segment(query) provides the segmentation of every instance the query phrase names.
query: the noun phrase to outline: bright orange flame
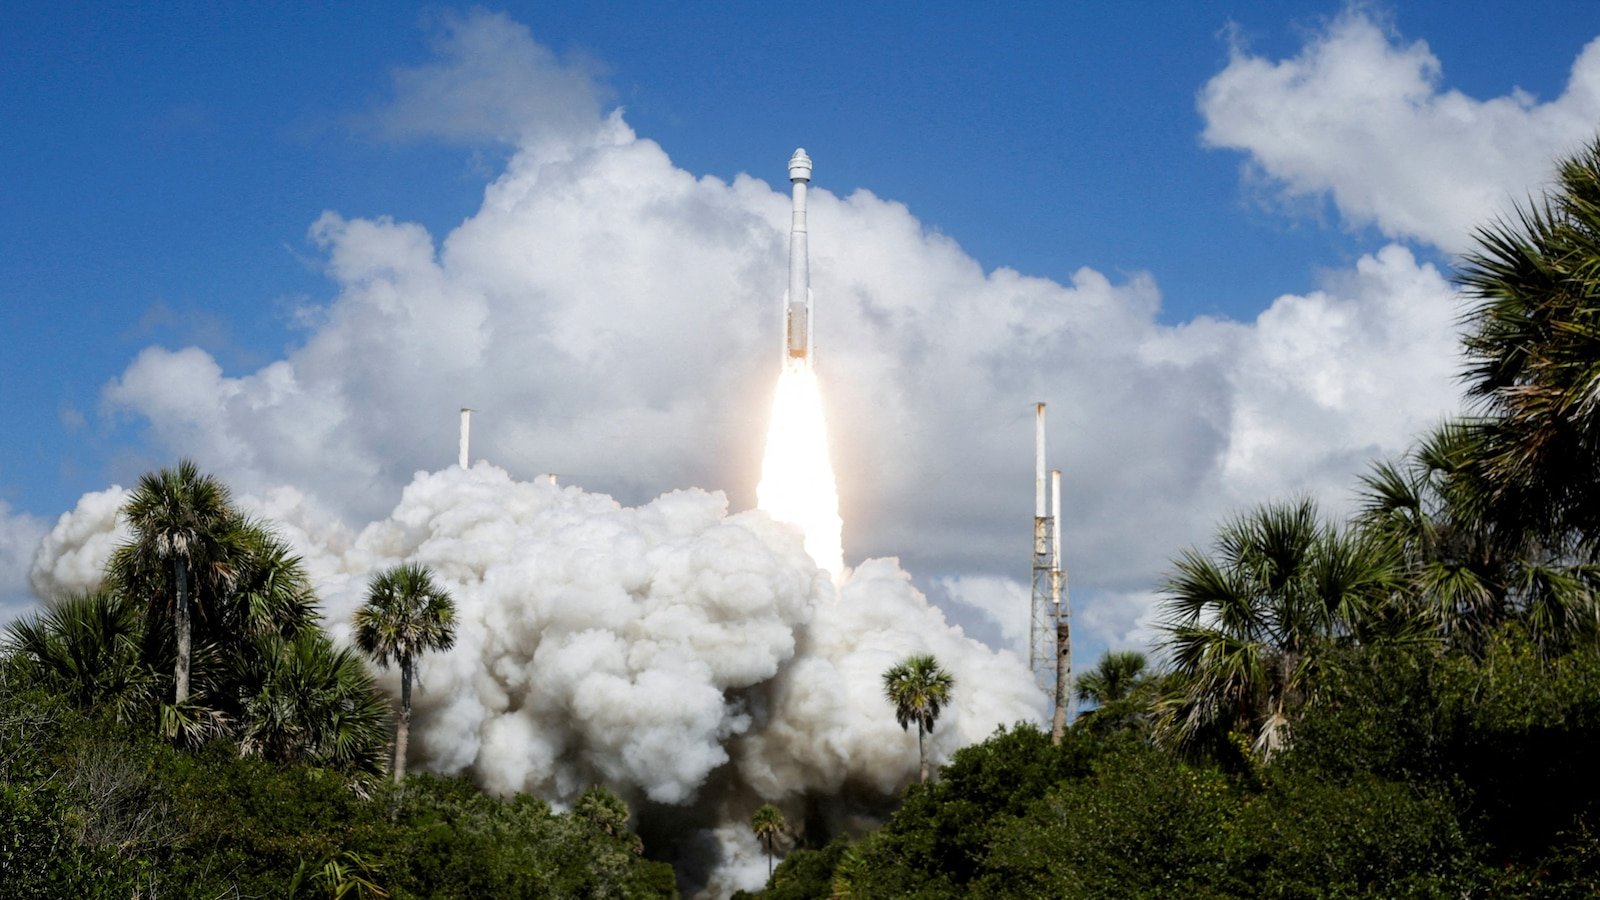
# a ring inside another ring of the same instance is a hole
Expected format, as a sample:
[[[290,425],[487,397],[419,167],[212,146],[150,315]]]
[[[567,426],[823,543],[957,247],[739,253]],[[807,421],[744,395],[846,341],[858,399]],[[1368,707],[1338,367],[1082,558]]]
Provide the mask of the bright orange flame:
[[[770,513],[775,519],[793,524],[803,531],[806,549],[817,565],[837,578],[842,574],[842,529],[835,478],[829,457],[826,427],[816,376],[803,362],[788,362],[778,381],[758,492],[758,507]]]

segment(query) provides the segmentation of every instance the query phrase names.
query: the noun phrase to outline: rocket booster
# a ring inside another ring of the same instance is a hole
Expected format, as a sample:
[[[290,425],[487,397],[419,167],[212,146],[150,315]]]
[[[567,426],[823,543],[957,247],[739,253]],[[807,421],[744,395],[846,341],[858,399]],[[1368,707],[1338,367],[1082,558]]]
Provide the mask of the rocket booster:
[[[789,162],[789,176],[792,184],[793,198],[789,269],[789,287],[784,304],[784,359],[803,362],[808,369],[812,363],[812,299],[809,287],[806,212],[806,193],[812,170],[812,162],[802,147],[796,150]]]

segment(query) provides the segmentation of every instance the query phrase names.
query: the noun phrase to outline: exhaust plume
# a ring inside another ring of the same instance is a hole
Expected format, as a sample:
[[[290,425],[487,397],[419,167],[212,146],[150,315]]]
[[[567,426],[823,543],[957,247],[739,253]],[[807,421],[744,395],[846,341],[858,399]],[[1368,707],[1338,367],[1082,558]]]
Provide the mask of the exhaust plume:
[[[608,785],[633,803],[652,854],[674,859],[689,888],[716,897],[763,883],[766,863],[748,827],[749,816],[763,801],[780,805],[789,821],[840,829],[881,808],[917,775],[916,736],[900,729],[880,691],[881,672],[907,654],[932,652],[957,678],[956,696],[931,737],[929,755],[937,761],[1005,724],[1037,717],[1042,701],[1022,660],[1008,652],[995,652],[949,625],[893,559],[867,560],[836,584],[808,553],[797,531],[760,510],[729,515],[725,495],[696,489],[672,491],[638,507],[541,478],[525,483],[480,460],[471,468],[417,474],[389,516],[352,533],[289,487],[240,500],[249,512],[271,518],[305,560],[336,638],[345,643],[371,573],[404,560],[429,564],[455,600],[460,618],[455,648],[421,658],[410,755],[414,768],[470,775],[486,789],[503,794],[526,792],[563,806],[595,782]],[[62,519],[34,562],[38,586],[80,585],[115,544],[120,488],[88,496]],[[378,673],[384,689],[398,694],[397,674]]]
[[[819,567],[838,579],[843,573],[842,548],[842,527],[836,483],[829,456],[826,424],[816,374],[805,362],[787,362],[778,380],[758,490],[758,507],[779,520],[797,526],[805,536],[805,549]]]

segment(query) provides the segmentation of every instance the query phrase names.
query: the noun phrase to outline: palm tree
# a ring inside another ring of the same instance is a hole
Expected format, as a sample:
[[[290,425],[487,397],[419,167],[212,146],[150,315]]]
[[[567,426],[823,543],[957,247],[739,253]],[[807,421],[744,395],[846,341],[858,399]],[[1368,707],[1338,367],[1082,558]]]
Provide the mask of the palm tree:
[[[239,682],[256,656],[293,643],[299,636],[321,632],[316,596],[299,560],[266,523],[236,515],[217,537],[220,564],[211,566],[192,594],[209,598],[193,621],[192,694],[198,705],[214,707],[243,725],[248,714],[239,707],[240,699],[249,692]],[[270,637],[281,638],[275,643],[264,639]]]
[[[630,829],[631,811],[624,800],[603,785],[595,785],[585,790],[573,806],[570,821],[579,827],[580,839],[586,842],[590,858],[588,896],[629,896],[628,872],[643,851],[643,840]]]
[[[218,627],[223,640],[246,640],[269,634],[292,639],[302,631],[313,630],[320,619],[314,590],[299,558],[266,522],[240,519],[225,537],[225,543],[235,561],[233,585],[227,603],[220,604]]]
[[[839,858],[834,871],[828,900],[854,900],[858,895],[857,882],[862,880],[866,867],[861,851],[862,842],[848,844]]]
[[[913,721],[917,724],[918,746],[921,782],[926,783],[930,773],[924,746],[924,735],[931,732],[943,706],[948,703],[954,682],[953,676],[941,668],[932,655],[918,655],[909,657],[887,670],[883,676],[885,695],[894,707],[897,721],[905,731]]]
[[[1078,725],[1100,732],[1116,730],[1124,726],[1137,726],[1153,712],[1154,697],[1151,688],[1155,683],[1148,671],[1148,662],[1144,654],[1136,651],[1107,651],[1094,668],[1079,676],[1074,687],[1078,701],[1092,703],[1094,707],[1078,715]]]
[[[1462,375],[1482,417],[1471,424],[1481,441],[1474,460],[1491,513],[1525,521],[1531,512],[1546,546],[1592,561],[1600,538],[1600,468],[1593,463],[1600,448],[1600,237],[1600,142],[1599,138],[1580,153],[1559,163],[1555,188],[1541,200],[1519,210],[1513,221],[1501,221],[1477,231],[1477,249],[1464,257],[1457,278],[1472,304],[1463,319],[1468,327],[1464,342],[1469,366]]]
[[[1446,422],[1417,445],[1401,463],[1382,462],[1363,478],[1362,506],[1355,523],[1367,533],[1391,544],[1403,568],[1405,593],[1395,606],[1396,626],[1415,628],[1456,648],[1479,653],[1500,623],[1518,619],[1538,646],[1549,651],[1595,631],[1595,591],[1598,569],[1547,543],[1542,526],[1526,516],[1527,509],[1499,513],[1489,508],[1493,490],[1483,482],[1481,431],[1473,422]]]
[[[10,623],[0,649],[8,669],[26,684],[40,685],[64,695],[83,707],[104,703],[120,721],[130,721],[136,713],[156,702],[158,678],[140,656],[141,626],[139,611],[113,593],[101,592],[58,600],[43,611]]]
[[[136,596],[142,595],[153,623],[163,618],[170,602],[174,644],[174,705],[180,707],[189,701],[194,593],[191,589],[191,576],[199,574],[202,581],[231,582],[232,569],[221,540],[238,518],[232,508],[228,488],[212,476],[201,474],[193,462],[183,459],[177,467],[143,475],[122,511],[133,531],[133,541],[112,559],[112,579]],[[147,639],[163,629],[147,628]],[[170,570],[170,586],[164,576]]]
[[[1080,676],[1076,685],[1077,698],[1081,701],[1091,702],[1100,707],[1127,699],[1143,680],[1147,664],[1145,655],[1137,651],[1108,651],[1094,668]]]
[[[767,853],[769,864],[769,882],[773,872],[774,843],[786,828],[786,821],[781,811],[771,803],[762,805],[754,814],[752,821],[752,829],[759,842],[761,842]]]
[[[1381,467],[1369,478],[1364,523],[1389,535],[1405,550],[1413,594],[1427,624],[1454,645],[1477,651],[1500,621],[1519,618],[1546,653],[1595,632],[1600,569],[1600,417],[1600,143],[1600,139],[1558,165],[1557,179],[1549,193],[1477,232],[1477,248],[1463,257],[1457,277],[1469,304],[1463,317],[1467,366],[1462,374],[1472,406],[1470,417],[1445,425],[1414,452],[1405,465]]]
[[[370,582],[367,603],[355,613],[356,645],[382,668],[396,662],[401,672],[401,712],[396,726],[394,776],[396,783],[403,781],[411,710],[411,686],[416,658],[428,650],[447,650],[454,644],[455,605],[448,593],[434,584],[430,568],[416,564],[402,564],[376,574]]]
[[[234,692],[239,698],[237,737],[240,754],[282,761],[298,760],[351,772],[381,773],[389,712],[355,650],[337,649],[320,629],[306,629],[289,639],[273,633],[256,637],[236,669]]]
[[[1289,716],[1305,701],[1309,678],[1327,655],[1324,651],[1340,641],[1359,641],[1375,607],[1392,594],[1398,574],[1390,546],[1355,533],[1343,534],[1320,521],[1311,500],[1260,507],[1222,526],[1215,541],[1215,559],[1190,549],[1178,561],[1165,589],[1167,643],[1181,690],[1164,708],[1160,732],[1185,744],[1218,730],[1248,732],[1258,753],[1267,758],[1288,740]]]
[[[392,895],[374,880],[380,873],[376,861],[357,852],[344,850],[324,858],[320,866],[312,868],[308,860],[301,860],[289,884],[287,894],[289,900],[294,900],[299,896],[301,885],[310,886],[319,894],[338,899],[348,896],[356,900],[384,900]]]
[[[278,760],[300,759],[349,771],[380,772],[388,710],[354,651],[337,651],[321,627],[315,594],[299,559],[265,522],[245,518],[228,505],[226,488],[186,463],[145,477],[123,512],[135,526],[135,539],[115,551],[108,570],[110,593],[128,610],[141,603],[146,610],[140,657],[152,667],[177,659],[175,702],[160,708],[161,731],[181,743],[195,745],[224,734],[236,738],[241,755],[259,755]],[[176,548],[188,550],[183,566],[172,566]],[[188,602],[167,602],[181,590]]]
[[[184,580],[189,598],[188,640],[181,641],[177,606],[164,601],[175,594],[175,580],[166,560],[152,551],[149,544],[136,539],[118,548],[110,561],[108,584],[113,592],[146,608],[142,655],[153,666],[171,666],[171,661],[187,656],[188,683],[183,700],[161,709],[162,733],[191,745],[248,726],[249,711],[241,706],[252,689],[240,682],[251,678],[250,670],[266,663],[255,656],[270,646],[259,639],[271,635],[292,642],[298,635],[320,631],[316,598],[299,560],[266,523],[247,518],[226,507],[202,538],[192,543],[203,548]],[[146,476],[151,481],[161,481],[163,473]],[[186,642],[187,654],[178,650]]]

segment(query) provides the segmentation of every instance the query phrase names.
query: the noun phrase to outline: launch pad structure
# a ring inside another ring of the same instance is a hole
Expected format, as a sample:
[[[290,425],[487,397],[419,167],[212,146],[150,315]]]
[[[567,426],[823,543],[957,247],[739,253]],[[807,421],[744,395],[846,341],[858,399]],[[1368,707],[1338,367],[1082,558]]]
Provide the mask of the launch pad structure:
[[[1051,470],[1049,474],[1049,506],[1046,498],[1045,403],[1039,401],[1035,407],[1035,507],[1030,610],[1030,666],[1038,683],[1052,698],[1052,740],[1059,745],[1071,712],[1071,667],[1070,606],[1066,591],[1066,571],[1062,562],[1060,544],[1060,470]]]

